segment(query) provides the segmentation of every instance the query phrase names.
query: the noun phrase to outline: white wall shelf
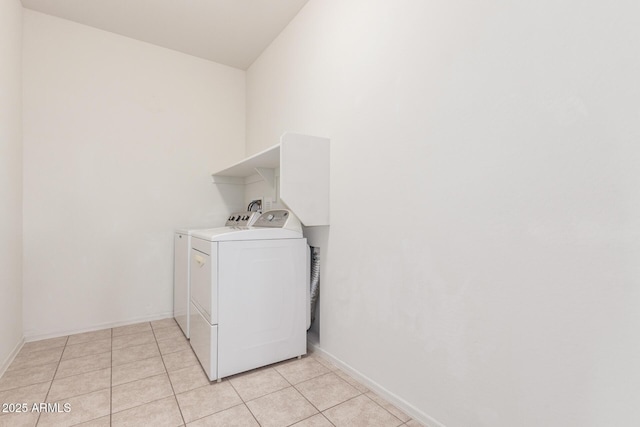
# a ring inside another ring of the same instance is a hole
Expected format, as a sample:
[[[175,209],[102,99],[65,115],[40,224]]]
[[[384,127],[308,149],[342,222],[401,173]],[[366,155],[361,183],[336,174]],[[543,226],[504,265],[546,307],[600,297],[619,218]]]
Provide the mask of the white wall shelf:
[[[286,132],[281,136],[280,143],[212,174],[213,182],[217,184],[230,184],[245,185],[248,178],[257,174],[268,183],[271,188],[275,189],[277,185],[276,181],[277,177],[276,170],[279,169],[279,182],[280,198],[299,219],[306,226],[316,226],[329,225],[329,139]]]
[[[245,185],[245,178],[259,173],[259,169],[269,169],[274,170],[280,166],[280,143],[253,155],[219,171],[212,173],[213,183],[234,184]]]

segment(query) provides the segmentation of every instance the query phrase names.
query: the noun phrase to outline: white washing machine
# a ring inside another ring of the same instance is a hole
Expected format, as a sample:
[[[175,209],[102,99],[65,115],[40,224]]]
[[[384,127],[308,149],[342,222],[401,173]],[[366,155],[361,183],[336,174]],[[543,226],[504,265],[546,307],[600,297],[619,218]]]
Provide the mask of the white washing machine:
[[[187,338],[190,338],[190,320],[189,313],[190,301],[189,270],[191,247],[191,234],[202,229],[177,229],[174,235],[174,318]],[[231,214],[226,221],[225,226],[247,226],[252,224],[259,216],[258,212],[237,212]]]
[[[309,250],[298,219],[286,209],[262,213],[251,227],[227,227],[193,232],[191,242],[191,305],[190,310],[191,345],[210,380],[218,379],[280,361],[306,354],[306,331],[308,322]]]

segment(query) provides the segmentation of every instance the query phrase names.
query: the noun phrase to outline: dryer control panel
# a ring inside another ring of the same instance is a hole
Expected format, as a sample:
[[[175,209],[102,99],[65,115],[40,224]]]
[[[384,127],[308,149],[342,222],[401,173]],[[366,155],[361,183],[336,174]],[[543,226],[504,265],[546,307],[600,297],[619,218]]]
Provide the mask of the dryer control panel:
[[[252,225],[259,216],[259,212],[250,212],[240,212],[232,213],[228,218],[224,226],[248,226]]]
[[[301,230],[301,225],[297,217],[287,210],[271,210],[261,214],[253,224],[253,227],[259,227],[282,228],[297,230]]]

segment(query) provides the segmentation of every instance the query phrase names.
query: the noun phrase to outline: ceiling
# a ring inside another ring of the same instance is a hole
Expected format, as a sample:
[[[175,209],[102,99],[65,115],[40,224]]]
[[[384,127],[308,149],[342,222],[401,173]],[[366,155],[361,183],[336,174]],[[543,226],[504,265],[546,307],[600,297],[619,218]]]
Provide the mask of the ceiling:
[[[241,69],[247,69],[260,54],[285,27],[309,0],[21,0],[24,7],[58,17],[157,45]]]

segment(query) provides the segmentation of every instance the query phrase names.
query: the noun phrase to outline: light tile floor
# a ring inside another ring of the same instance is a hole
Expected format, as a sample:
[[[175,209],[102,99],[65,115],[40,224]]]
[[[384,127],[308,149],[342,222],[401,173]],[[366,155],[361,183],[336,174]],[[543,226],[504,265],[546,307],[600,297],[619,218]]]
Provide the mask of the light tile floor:
[[[198,426],[263,426],[268,427],[291,426],[303,427],[342,426],[421,426],[416,422],[318,355],[311,353],[301,359],[294,359],[226,378],[221,383],[209,382],[183,334],[173,319],[155,321],[27,343],[0,379],[0,427],[43,426]],[[48,410],[33,411],[34,402],[37,410],[44,403],[50,403]],[[17,412],[16,404],[26,404],[26,412]],[[70,410],[65,412],[65,403]]]

